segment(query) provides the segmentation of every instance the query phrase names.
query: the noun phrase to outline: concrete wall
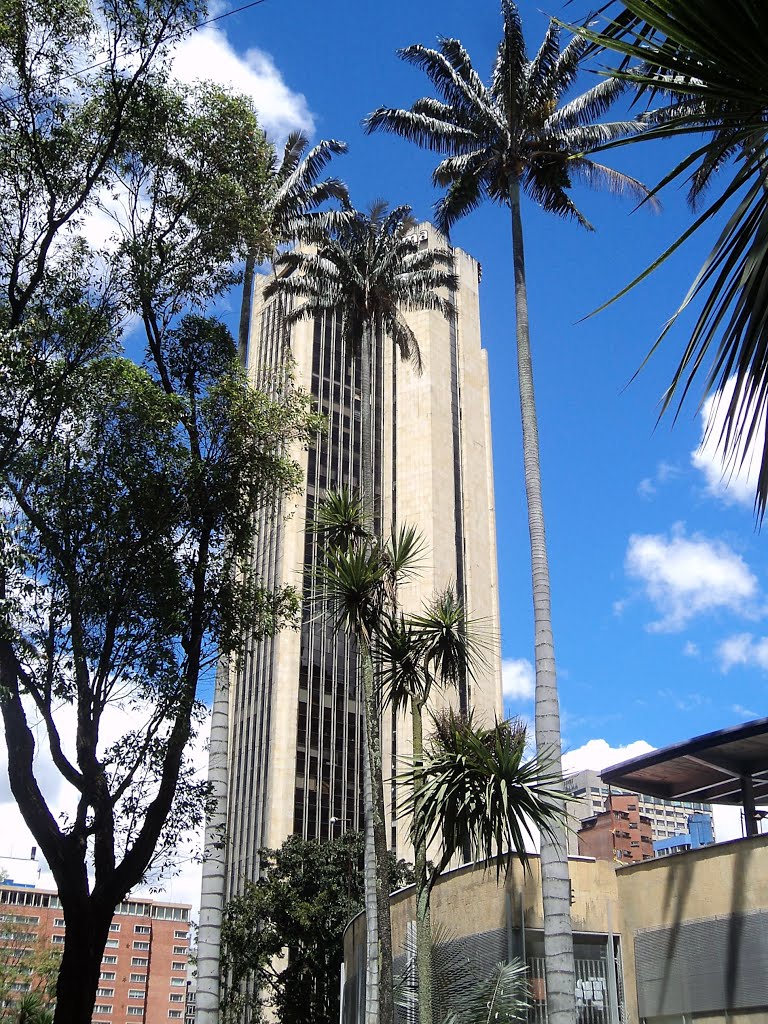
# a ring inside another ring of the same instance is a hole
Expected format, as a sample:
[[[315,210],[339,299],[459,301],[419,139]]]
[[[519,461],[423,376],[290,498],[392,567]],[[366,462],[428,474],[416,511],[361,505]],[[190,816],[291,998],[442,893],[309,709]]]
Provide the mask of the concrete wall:
[[[591,932],[602,938],[611,931],[620,937],[625,996],[625,1024],[748,1024],[768,1023],[768,836],[759,836],[628,866],[582,858],[568,860],[573,892],[572,916],[574,932],[586,940]],[[451,937],[461,938],[498,930],[519,931],[521,896],[527,933],[543,929],[539,859],[532,856],[528,874],[516,862],[507,876],[468,865],[445,874],[433,890],[432,923],[445,928]],[[636,941],[646,948],[658,937],[665,944],[656,964],[657,980],[681,958],[692,964],[688,975],[676,996],[698,1010],[640,1017],[639,1003],[649,1005],[649,991],[639,995],[635,957]],[[402,950],[408,924],[415,919],[413,889],[406,889],[392,896],[393,947],[396,957]],[[355,944],[365,932],[362,914],[349,928],[344,941],[348,983],[354,970]],[[731,1009],[704,1004],[718,988],[719,974]],[[694,933],[697,937],[695,947],[683,949]]]

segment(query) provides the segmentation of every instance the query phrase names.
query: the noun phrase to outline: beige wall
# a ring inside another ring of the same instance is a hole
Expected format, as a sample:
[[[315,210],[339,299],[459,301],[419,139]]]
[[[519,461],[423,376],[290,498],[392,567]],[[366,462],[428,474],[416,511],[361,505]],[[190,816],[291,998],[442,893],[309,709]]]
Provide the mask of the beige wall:
[[[568,859],[574,898],[572,914],[574,932],[606,934],[612,932],[620,937],[625,991],[626,1024],[639,1024],[634,954],[635,936],[644,929],[662,929],[683,923],[713,919],[726,919],[731,915],[768,910],[768,836],[759,836],[629,866],[583,858]],[[432,901],[432,921],[458,938],[506,927],[507,894],[511,894],[512,928],[520,927],[520,895],[522,891],[526,930],[543,929],[539,859],[532,856],[528,875],[516,861],[508,877],[473,867],[460,868],[444,875],[435,888]],[[768,1011],[689,1015],[647,1019],[647,1024],[741,1024],[768,1023]],[[402,951],[408,923],[416,918],[412,887],[392,896],[393,947],[396,955]],[[354,941],[359,941],[365,919],[360,915],[345,936],[345,960],[351,965]]]

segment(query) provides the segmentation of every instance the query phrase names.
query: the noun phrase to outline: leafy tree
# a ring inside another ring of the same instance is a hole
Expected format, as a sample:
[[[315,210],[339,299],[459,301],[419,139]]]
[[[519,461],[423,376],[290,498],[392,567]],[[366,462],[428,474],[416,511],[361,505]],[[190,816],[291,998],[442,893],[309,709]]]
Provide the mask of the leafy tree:
[[[255,577],[237,571],[251,550],[254,514],[298,482],[297,468],[286,454],[292,444],[306,442],[317,424],[287,376],[270,383],[270,396],[249,389],[228,330],[208,313],[212,301],[239,278],[236,263],[268,233],[264,214],[270,153],[249,103],[214,87],[172,89],[164,78],[163,47],[193,22],[195,5],[161,0],[95,10],[64,0],[56,4],[13,4],[0,20],[0,60],[3,76],[3,202],[0,217],[0,278],[5,298],[0,310],[0,492],[5,519],[0,532],[0,686],[12,792],[56,879],[67,929],[56,994],[56,1022],[83,1024],[91,1018],[103,950],[114,908],[150,867],[171,863],[180,831],[200,820],[208,786],[195,779],[185,751],[204,711],[196,695],[217,650],[234,651],[246,624],[256,636],[279,627],[297,609],[294,592],[267,593]],[[110,195],[118,195],[126,215],[115,220],[113,247],[96,259],[77,228],[89,208],[111,209]],[[69,813],[59,818],[40,788],[34,722],[39,720],[48,754],[71,798]],[[124,359],[120,344],[126,323],[145,335],[145,366]],[[118,712],[140,713],[144,722],[109,742],[104,723]],[[108,63],[77,74],[76,67],[104,44]],[[124,47],[134,48],[124,71]]]
[[[336,229],[324,239],[315,237],[316,252],[293,250],[276,259],[276,269],[283,271],[265,290],[265,296],[280,294],[294,303],[286,316],[288,323],[334,311],[350,353],[359,366],[361,421],[361,485],[363,518],[375,523],[371,417],[372,413],[371,369],[376,349],[387,336],[403,356],[420,368],[419,342],[403,316],[404,311],[435,308],[450,316],[453,307],[439,290],[456,288],[451,252],[441,249],[418,250],[411,236],[414,224],[407,206],[391,209],[381,200],[372,205],[368,214],[351,209],[337,219]],[[370,623],[363,618],[352,618],[347,624],[359,644],[365,708],[366,754],[364,758],[367,849],[367,920],[369,931],[369,966],[366,1015],[371,1023],[391,1024],[393,1018],[391,933],[389,919],[386,836],[378,703],[374,688],[373,665],[370,654]]]
[[[242,1023],[260,1021],[269,1010],[284,1024],[336,1024],[339,1016],[339,973],[343,958],[343,933],[350,920],[363,908],[364,886],[362,867],[364,841],[361,833],[351,832],[324,843],[292,836],[277,850],[259,850],[262,876],[228,904],[224,918],[222,968],[224,1020]],[[390,854],[390,876],[395,887],[412,882],[412,874],[403,861],[396,863]]]
[[[680,139],[690,150],[658,183],[657,190],[676,182],[686,182],[694,221],[656,261],[623,291],[622,295],[659,267],[694,234],[724,212],[725,224],[680,306],[657,339],[654,349],[664,340],[682,312],[698,301],[700,307],[690,336],[663,400],[663,410],[678,409],[697,380],[702,377],[706,391],[714,390],[725,410],[720,438],[724,473],[739,470],[754,448],[761,451],[754,509],[758,520],[763,520],[768,502],[768,434],[764,425],[768,400],[768,375],[763,355],[768,307],[763,285],[768,271],[768,153],[765,126],[768,115],[768,59],[761,43],[768,28],[768,12],[760,0],[734,0],[726,5],[710,0],[627,0],[621,13],[600,33],[582,30],[583,37],[623,56],[615,75],[653,99],[667,102],[646,116],[648,139]]]
[[[536,742],[559,771],[561,742],[539,454],[537,418],[534,396],[520,195],[527,194],[545,210],[592,228],[568,193],[575,180],[646,199],[648,191],[638,182],[585,156],[603,142],[639,131],[637,122],[595,123],[610,107],[624,86],[612,77],[563,104],[562,99],[575,82],[587,42],[574,38],[561,52],[558,27],[553,21],[536,56],[529,61],[518,11],[512,0],[502,0],[504,31],[488,87],[477,73],[459,40],[441,39],[437,50],[415,45],[401,51],[402,58],[425,71],[439,96],[417,100],[409,110],[380,108],[366,118],[367,131],[384,129],[444,156],[432,175],[436,185],[447,190],[436,206],[436,225],[445,232],[459,219],[488,199],[510,210],[512,227],[518,368],[525,476],[532,561],[536,680]],[[568,897],[569,883],[564,831],[556,829],[543,836],[541,849],[550,1024],[570,1024],[575,1014],[573,949]]]

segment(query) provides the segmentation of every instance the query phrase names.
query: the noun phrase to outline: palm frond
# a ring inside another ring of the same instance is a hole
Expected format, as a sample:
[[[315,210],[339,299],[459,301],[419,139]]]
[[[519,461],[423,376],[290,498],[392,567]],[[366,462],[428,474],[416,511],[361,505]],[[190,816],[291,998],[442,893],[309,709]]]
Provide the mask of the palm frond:
[[[510,1024],[528,1019],[529,986],[527,966],[518,959],[507,963],[498,963],[488,977],[457,994],[453,1009],[444,1020],[443,1024]]]
[[[445,716],[434,718],[435,736],[420,772],[422,786],[419,792],[418,813],[412,826],[427,842],[440,841],[446,861],[468,847],[472,859],[489,865],[495,861],[497,874],[515,858],[527,866],[526,838],[532,842],[535,831],[551,834],[564,817],[565,795],[561,788],[562,778],[548,767],[548,752],[542,752],[525,762],[526,729],[520,723],[498,722],[490,729],[475,725],[471,717],[463,717],[450,710]],[[411,792],[398,809],[399,814],[414,814],[415,802]],[[413,781],[406,772],[404,779]]]
[[[659,212],[661,208],[659,200],[643,183],[631,176],[586,158],[575,158],[569,162],[569,170],[571,174],[579,177],[590,187],[603,190],[620,197],[628,197],[640,203],[647,202],[654,212]]]
[[[344,551],[371,541],[373,537],[370,520],[366,515],[364,501],[358,492],[343,487],[337,490],[328,491],[316,508],[312,529],[322,537],[326,546]]]

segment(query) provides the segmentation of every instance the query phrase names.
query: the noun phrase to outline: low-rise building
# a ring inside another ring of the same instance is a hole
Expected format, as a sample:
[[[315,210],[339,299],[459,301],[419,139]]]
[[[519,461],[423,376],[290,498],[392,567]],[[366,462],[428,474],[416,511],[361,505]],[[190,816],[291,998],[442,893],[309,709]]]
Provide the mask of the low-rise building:
[[[637,796],[611,796],[605,799],[605,810],[583,821],[577,835],[579,855],[592,857],[603,860],[615,860],[623,863],[638,862],[654,857],[654,850],[651,819],[640,813]]]

